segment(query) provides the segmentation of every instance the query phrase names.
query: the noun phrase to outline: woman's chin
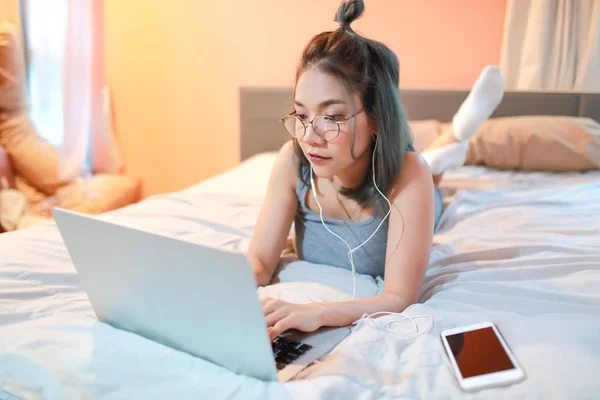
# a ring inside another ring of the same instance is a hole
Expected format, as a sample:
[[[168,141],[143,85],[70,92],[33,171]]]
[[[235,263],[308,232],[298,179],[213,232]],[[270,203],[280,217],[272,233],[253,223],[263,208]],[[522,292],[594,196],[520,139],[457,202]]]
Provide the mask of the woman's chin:
[[[312,163],[309,165],[311,165],[313,172],[316,176],[323,179],[327,179],[332,178],[335,174],[333,170],[330,166],[316,165]]]

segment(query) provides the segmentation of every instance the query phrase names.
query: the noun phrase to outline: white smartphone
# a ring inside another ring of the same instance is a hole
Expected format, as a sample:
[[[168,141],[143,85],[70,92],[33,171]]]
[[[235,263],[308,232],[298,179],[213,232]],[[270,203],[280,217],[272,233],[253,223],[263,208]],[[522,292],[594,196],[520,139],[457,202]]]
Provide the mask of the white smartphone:
[[[440,334],[444,347],[452,365],[454,373],[461,388],[466,391],[473,391],[488,387],[507,385],[522,380],[526,375],[494,324],[489,321],[476,324],[445,330]]]

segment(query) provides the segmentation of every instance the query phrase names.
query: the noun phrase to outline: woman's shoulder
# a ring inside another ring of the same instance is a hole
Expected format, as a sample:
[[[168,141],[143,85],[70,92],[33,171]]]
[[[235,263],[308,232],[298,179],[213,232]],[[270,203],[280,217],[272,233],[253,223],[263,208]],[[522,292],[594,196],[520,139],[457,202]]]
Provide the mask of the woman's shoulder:
[[[278,177],[283,180],[286,184],[295,189],[298,179],[298,169],[300,162],[295,150],[293,141],[288,141],[280,148],[274,167],[279,170]]]
[[[410,173],[428,173],[431,177],[431,172],[427,163],[416,151],[406,151],[404,155],[403,162],[403,171],[406,171]],[[401,172],[400,176],[403,174]]]
[[[395,180],[392,191],[392,197],[409,187],[419,190],[430,190],[433,186],[433,179],[431,171],[427,163],[417,152],[411,151],[407,151],[404,155],[402,167],[400,172]]]

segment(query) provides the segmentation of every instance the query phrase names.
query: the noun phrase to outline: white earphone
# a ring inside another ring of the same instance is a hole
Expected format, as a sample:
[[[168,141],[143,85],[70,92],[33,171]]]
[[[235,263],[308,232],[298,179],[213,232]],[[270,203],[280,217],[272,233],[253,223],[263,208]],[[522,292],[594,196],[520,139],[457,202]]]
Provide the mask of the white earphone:
[[[323,211],[318,199],[318,197],[315,188],[312,164],[310,168],[310,179],[313,196],[315,199],[320,211],[320,217],[322,224],[328,232],[340,239],[346,246],[349,249],[348,256],[352,269],[353,279],[353,294],[352,299],[355,300],[356,290],[356,272],[353,259],[353,254],[373,237],[390,214],[392,207],[389,200],[381,191],[378,187],[375,180],[375,153],[377,146],[377,140],[375,144],[372,157],[372,178],[374,186],[380,195],[385,199],[389,206],[389,208],[384,218],[380,222],[375,230],[365,241],[355,248],[351,248],[349,244],[341,237],[328,228],[323,219]]]
[[[422,334],[427,333],[432,329],[434,321],[433,317],[425,314],[419,315],[409,316],[402,313],[385,311],[369,314],[365,314],[358,320],[353,323],[355,330],[361,328],[366,320],[370,320],[374,323],[374,327],[385,332],[406,338],[416,338]],[[353,277],[353,293],[352,300],[355,300],[356,292],[356,271],[353,259],[353,254],[373,237],[390,214],[392,208],[391,203],[378,187],[375,178],[375,153],[377,146],[377,140],[375,144],[372,157],[372,178],[374,186],[380,195],[385,199],[389,206],[388,211],[373,233],[362,243],[353,249],[344,239],[328,228],[323,219],[323,211],[318,199],[315,188],[312,165],[310,169],[310,177],[312,192],[320,211],[320,217],[322,224],[327,231],[341,240],[349,250],[348,257],[351,264]],[[402,321],[410,321],[413,327],[412,332],[400,331],[394,329],[395,325]],[[382,327],[373,317],[379,315],[391,315],[395,316]],[[430,325],[422,330],[415,320],[424,318],[431,321]]]

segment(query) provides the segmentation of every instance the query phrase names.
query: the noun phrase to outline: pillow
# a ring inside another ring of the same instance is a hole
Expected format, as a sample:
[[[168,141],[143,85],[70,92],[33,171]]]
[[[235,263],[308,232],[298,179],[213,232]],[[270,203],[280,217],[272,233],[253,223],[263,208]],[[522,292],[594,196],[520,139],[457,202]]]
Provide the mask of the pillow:
[[[483,165],[494,168],[509,170],[542,171],[564,172],[569,171],[583,171],[600,168],[600,123],[588,118],[561,116],[521,116],[490,119],[483,124],[475,136],[470,139],[466,163],[468,165]],[[450,127],[452,123],[446,123],[443,127]]]
[[[37,189],[21,175],[17,175],[15,178],[15,188],[24,194],[30,205],[30,207],[46,199],[48,197]]]
[[[96,174],[87,179],[82,179],[64,186],[57,190],[56,194],[48,197],[43,201],[36,205],[35,214],[42,215],[51,216],[51,211],[53,207],[58,207],[78,212],[89,214],[98,214],[124,207],[135,202],[139,201],[141,194],[141,181],[122,174]]]
[[[0,116],[0,145],[4,147],[9,155],[16,174],[21,175],[37,189],[47,195],[51,195],[60,187],[69,182],[60,176],[60,150],[39,136],[27,115],[23,114],[13,114],[5,119]]]
[[[439,121],[430,119],[432,120],[426,120],[408,121],[415,150],[419,153],[423,152],[442,132],[442,123]]]
[[[67,182],[60,177],[60,151],[48,142],[42,139],[33,125],[27,113],[25,87],[26,82],[22,56],[14,27],[5,21],[0,20],[0,69],[2,73],[0,77],[0,146],[3,146],[9,155],[16,173],[21,175],[39,190],[47,195],[53,194],[56,189]]]
[[[5,189],[4,184],[6,184],[8,188],[14,187],[14,175],[13,168],[8,156],[3,147],[0,146],[0,189]]]

